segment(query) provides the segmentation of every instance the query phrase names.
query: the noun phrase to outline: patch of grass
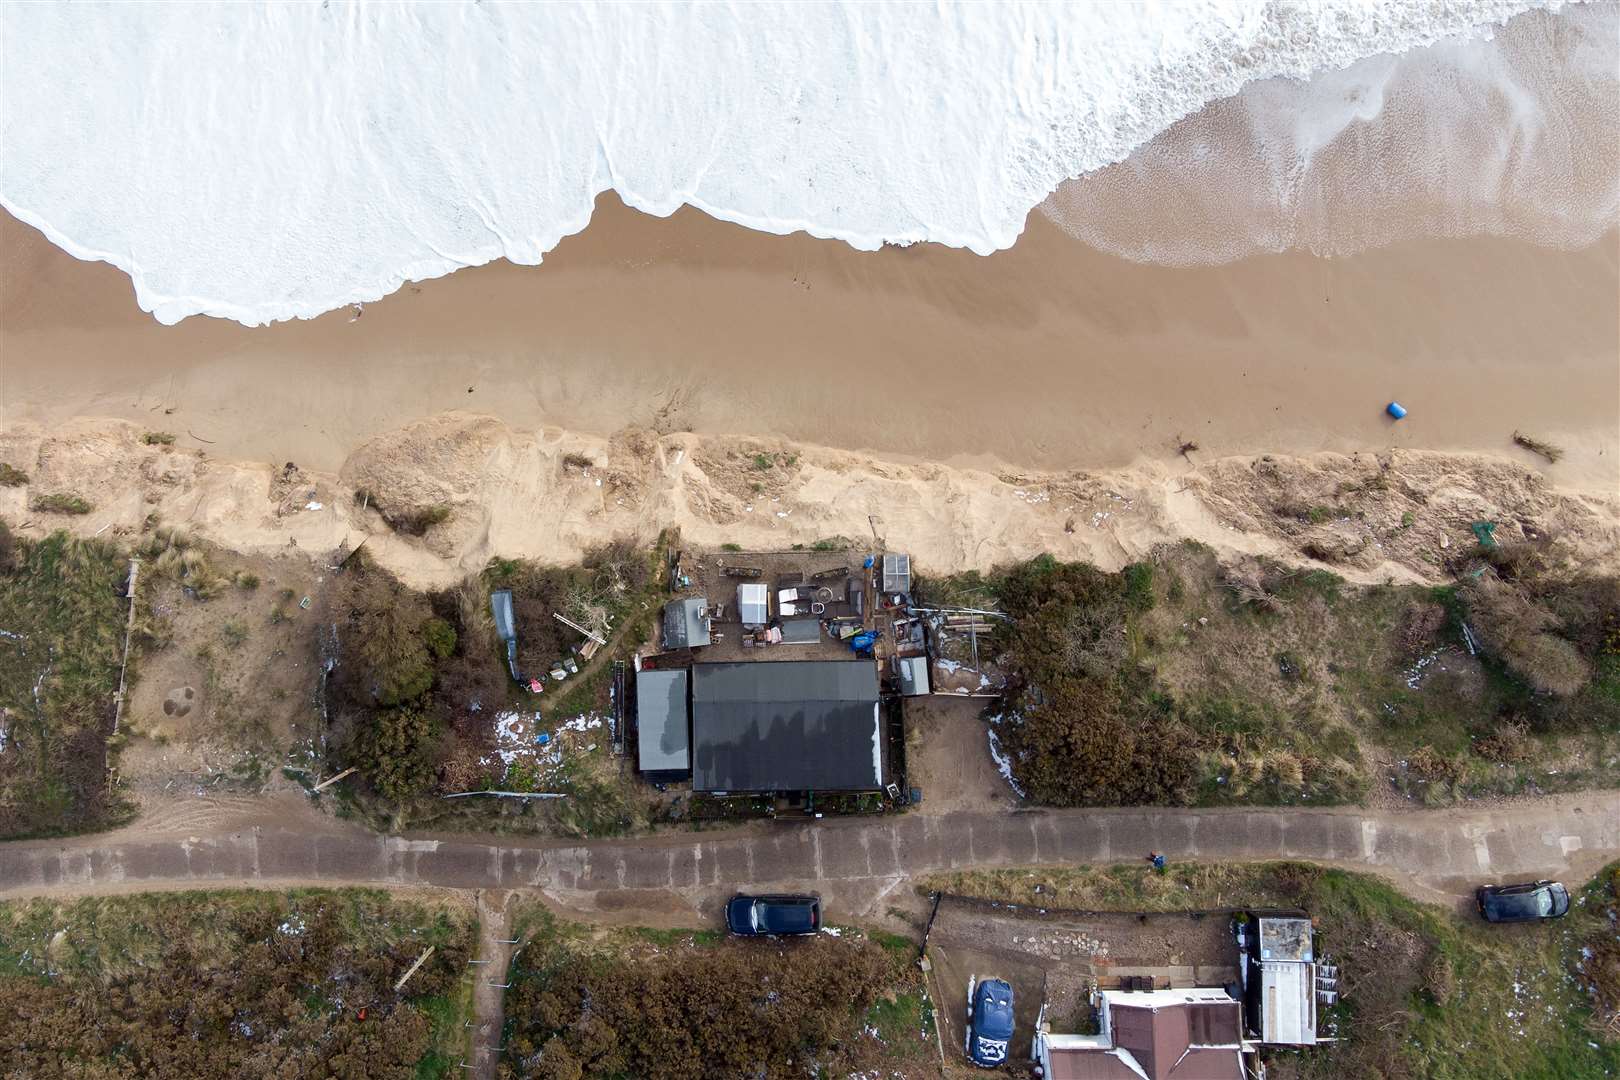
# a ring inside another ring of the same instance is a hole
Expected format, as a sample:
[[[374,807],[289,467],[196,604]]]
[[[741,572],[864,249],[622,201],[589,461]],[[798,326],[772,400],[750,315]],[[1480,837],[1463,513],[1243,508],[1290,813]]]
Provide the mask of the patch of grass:
[[[145,445],[172,446],[176,440],[176,436],[170,432],[148,431],[142,437],[142,441]]]
[[[811,551],[822,552],[830,552],[851,550],[857,545],[847,537],[836,536],[816,540],[811,546]]]
[[[34,511],[38,512],[71,515],[82,515],[90,513],[94,508],[92,503],[76,493],[68,492],[59,492],[36,496],[31,504]]]
[[[13,487],[22,486],[28,483],[29,478],[27,473],[7,463],[0,462],[0,486]]]
[[[252,591],[257,589],[261,583],[259,577],[255,574],[248,572],[234,575],[234,583],[240,588],[246,591]]]
[[[728,542],[720,545],[720,550],[724,552],[741,552],[743,549],[741,545],[733,542]]]
[[[664,948],[672,948],[680,946],[710,946],[726,940],[726,935],[721,931],[705,929],[694,930],[688,929],[663,929],[644,927],[635,927],[628,930],[631,934],[640,939]]]
[[[752,466],[755,470],[762,471],[766,471],[771,469],[775,466],[775,461],[773,457],[764,453],[759,453],[754,455],[752,462]]]
[[[1526,434],[1516,430],[1513,434],[1512,441],[1519,446],[1539,455],[1551,463],[1556,463],[1564,456],[1565,452],[1561,447],[1541,439]]]
[[[0,626],[15,636],[0,644],[0,710],[7,714],[17,746],[0,772],[0,837],[59,834],[106,827],[126,811],[106,790],[107,746],[121,654],[125,615],[119,587],[127,566],[117,549],[99,540],[80,540],[58,531],[43,540],[15,539],[14,569],[0,577]]]
[[[246,625],[239,620],[229,620],[222,625],[221,635],[227,645],[233,648],[239,647],[249,638],[249,631]]]

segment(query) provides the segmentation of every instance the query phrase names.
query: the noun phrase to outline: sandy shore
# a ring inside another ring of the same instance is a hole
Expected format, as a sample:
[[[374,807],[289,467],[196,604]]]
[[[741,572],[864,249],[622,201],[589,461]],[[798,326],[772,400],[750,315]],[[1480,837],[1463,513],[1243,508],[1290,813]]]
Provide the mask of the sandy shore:
[[[1083,246],[1037,214],[1015,248],[988,258],[929,246],[861,254],[835,242],[757,234],[686,209],[669,219],[648,218],[605,196],[587,232],[565,241],[540,268],[494,264],[407,288],[363,312],[253,330],[199,317],[165,328],[136,309],[129,281],[111,266],[77,262],[10,217],[0,221],[0,407],[6,424],[58,425],[75,417],[117,417],[178,434],[181,444],[230,459],[297,464],[334,473],[365,439],[453,409],[492,415],[523,431],[551,427],[601,436],[633,425],[666,432],[770,436],[911,462],[1051,470],[1120,468],[1151,460],[1173,464],[1176,436],[1199,442],[1204,456],[1414,448],[1494,454],[1545,467],[1509,443],[1516,428],[1562,443],[1569,455],[1545,473],[1560,488],[1614,491],[1620,454],[1620,274],[1615,232],[1588,249],[1565,253],[1504,240],[1418,241],[1334,261],[1299,255],[1258,257],[1211,269],[1170,269],[1130,263]],[[1411,410],[1398,425],[1380,412],[1395,397]]]

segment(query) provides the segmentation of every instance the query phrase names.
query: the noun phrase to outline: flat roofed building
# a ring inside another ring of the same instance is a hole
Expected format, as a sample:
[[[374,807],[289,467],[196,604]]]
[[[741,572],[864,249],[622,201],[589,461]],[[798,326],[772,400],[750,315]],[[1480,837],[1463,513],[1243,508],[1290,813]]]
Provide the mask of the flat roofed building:
[[[693,665],[692,702],[693,790],[714,793],[875,791],[883,788],[885,742],[875,665],[868,661],[777,661],[701,664]]]
[[[636,673],[636,701],[638,748],[638,766],[641,772],[654,778],[684,778],[691,769],[688,701],[688,672],[684,669],[671,670],[644,670]]]
[[[711,642],[711,624],[704,597],[690,597],[671,601],[665,607],[663,617],[662,640],[663,648],[672,650],[708,646]]]
[[[1247,965],[1246,1017],[1251,1030],[1257,1032],[1263,1044],[1314,1045],[1317,1041],[1317,967],[1315,962],[1313,926],[1308,918],[1260,916],[1256,921],[1256,932],[1244,961]]]
[[[769,589],[764,583],[751,582],[739,585],[737,595],[739,620],[745,627],[756,628],[764,626],[769,622]]]

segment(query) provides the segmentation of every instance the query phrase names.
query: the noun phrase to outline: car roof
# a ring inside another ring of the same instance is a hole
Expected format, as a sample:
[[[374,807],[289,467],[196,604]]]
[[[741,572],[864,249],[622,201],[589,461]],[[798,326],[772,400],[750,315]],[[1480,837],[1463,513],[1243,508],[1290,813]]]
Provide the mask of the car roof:
[[[1014,1024],[1011,987],[1004,980],[988,979],[980,983],[976,992],[975,1027],[980,1034],[993,1038],[1010,1038]]]

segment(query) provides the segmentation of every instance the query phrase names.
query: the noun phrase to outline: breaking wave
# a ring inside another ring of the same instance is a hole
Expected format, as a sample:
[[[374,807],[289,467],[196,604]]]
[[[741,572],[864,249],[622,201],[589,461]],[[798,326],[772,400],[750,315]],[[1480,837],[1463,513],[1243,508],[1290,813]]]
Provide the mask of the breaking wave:
[[[1271,130],[1253,117],[1268,95],[1298,94],[1279,81],[1352,66],[1360,79],[1398,62],[1363,59],[1485,31],[1538,4],[1535,0],[1449,0],[1371,5],[1361,0],[1206,0],[1173,4],[917,5],[846,2],[818,4],[315,4],[5,5],[0,14],[0,204],[78,257],[107,260],[131,274],[139,304],[165,323],[203,312],[252,324],[317,314],[498,257],[531,264],[588,222],[597,195],[612,188],[630,205],[663,216],[686,204],[751,228],[838,238],[862,249],[932,240],[986,254],[1014,243],[1029,212],[1063,181],[1118,161],[1174,124],[1257,80],[1271,80],[1228,114],[1238,134]],[[1313,162],[1338,155],[1343,134],[1313,151]],[[1095,241],[1143,249],[1140,239],[1108,233]],[[1340,194],[1304,186],[1301,206]]]

